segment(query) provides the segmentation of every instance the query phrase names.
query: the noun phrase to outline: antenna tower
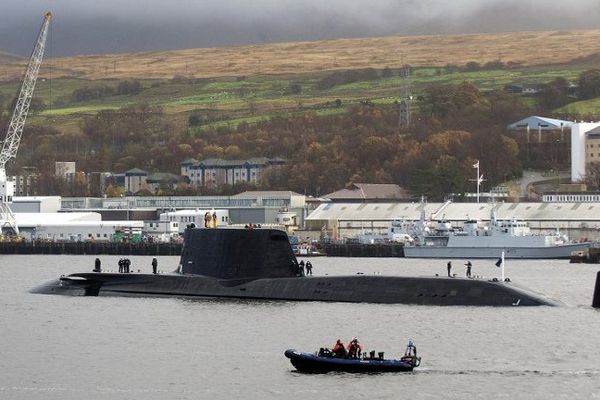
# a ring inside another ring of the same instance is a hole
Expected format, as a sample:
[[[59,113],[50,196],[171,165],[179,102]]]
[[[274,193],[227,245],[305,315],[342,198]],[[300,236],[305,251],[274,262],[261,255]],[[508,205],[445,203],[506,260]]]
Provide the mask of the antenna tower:
[[[398,131],[400,132],[404,129],[409,128],[411,123],[411,106],[412,98],[410,80],[411,69],[409,65],[402,62],[402,65],[400,71],[401,82],[402,80],[399,106],[399,110]],[[403,62],[403,56],[402,59]]]

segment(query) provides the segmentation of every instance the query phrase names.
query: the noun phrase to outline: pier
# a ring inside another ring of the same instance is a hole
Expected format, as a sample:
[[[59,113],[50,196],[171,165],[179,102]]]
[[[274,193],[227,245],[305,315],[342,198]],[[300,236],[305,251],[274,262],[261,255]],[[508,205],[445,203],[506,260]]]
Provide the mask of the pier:
[[[58,255],[62,254],[77,255],[123,255],[174,256],[180,256],[183,244],[181,243],[150,243],[96,242],[60,242],[40,241],[24,242],[0,242],[0,254],[53,254]]]
[[[396,243],[392,244],[369,244],[347,243],[345,244],[327,244],[323,245],[324,253],[329,257],[404,257],[404,245]]]

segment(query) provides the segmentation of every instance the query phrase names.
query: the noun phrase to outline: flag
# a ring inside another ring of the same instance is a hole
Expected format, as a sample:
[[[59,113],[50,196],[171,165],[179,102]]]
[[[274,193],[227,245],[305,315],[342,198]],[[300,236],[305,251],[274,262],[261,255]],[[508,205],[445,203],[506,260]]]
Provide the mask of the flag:
[[[474,165],[473,163],[473,168],[479,168],[479,161],[477,161]]]
[[[501,267],[502,265],[502,258],[501,257],[496,261],[495,265],[498,267]]]

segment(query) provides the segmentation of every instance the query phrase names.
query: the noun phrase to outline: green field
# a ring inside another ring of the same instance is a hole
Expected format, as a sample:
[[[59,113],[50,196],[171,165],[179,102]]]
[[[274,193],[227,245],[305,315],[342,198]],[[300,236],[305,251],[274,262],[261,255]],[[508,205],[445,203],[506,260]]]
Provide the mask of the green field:
[[[325,72],[283,76],[254,76],[246,79],[224,78],[177,80],[142,80],[143,91],[135,95],[113,95],[88,101],[73,101],[72,92],[83,87],[97,87],[108,86],[116,89],[119,81],[112,79],[97,80],[71,79],[39,80],[34,97],[44,102],[45,110],[32,112],[30,123],[47,125],[62,131],[77,130],[81,119],[102,110],[113,110],[133,104],[144,103],[162,106],[167,114],[181,127],[187,125],[187,117],[193,112],[208,114],[213,116],[198,128],[225,126],[234,126],[242,122],[252,123],[278,115],[287,115],[311,111],[321,115],[344,112],[349,106],[367,100],[377,104],[389,104],[397,101],[404,87],[409,87],[415,98],[430,84],[457,84],[468,80],[484,91],[500,89],[507,84],[536,84],[548,82],[560,76],[574,82],[582,71],[589,69],[590,65],[558,65],[554,66],[536,66],[508,69],[448,72],[445,68],[417,68],[410,78],[401,78],[395,70],[390,77],[337,85],[325,90],[318,89],[318,81],[331,73]],[[557,112],[584,115],[600,114],[600,100],[572,103]],[[19,82],[1,82],[0,87],[0,97],[6,101],[18,90]],[[342,101],[341,107],[336,106],[336,98]],[[527,103],[534,104],[532,98],[526,98]]]
[[[556,110],[558,112],[566,114],[585,116],[593,116],[597,117],[600,113],[600,98],[596,98],[594,99],[574,102],[567,105]]]

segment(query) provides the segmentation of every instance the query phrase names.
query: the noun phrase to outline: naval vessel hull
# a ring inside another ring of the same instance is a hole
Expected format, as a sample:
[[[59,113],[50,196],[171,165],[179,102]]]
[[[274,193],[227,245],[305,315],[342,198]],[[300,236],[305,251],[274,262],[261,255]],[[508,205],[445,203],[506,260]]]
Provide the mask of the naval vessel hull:
[[[569,259],[573,251],[584,251],[590,247],[590,243],[577,243],[565,245],[544,247],[508,247],[493,246],[489,247],[475,246],[404,246],[404,254],[406,258],[457,258],[464,259],[481,258],[496,259],[500,257],[503,250],[507,259]]]
[[[178,274],[151,274],[79,273],[62,277],[32,289],[32,293],[83,296],[172,296],[186,298],[229,298],[297,301],[356,302],[391,304],[487,306],[537,306],[542,305],[555,306],[561,303],[536,293],[516,286],[512,283],[461,278],[429,277],[357,276],[273,278],[257,279],[245,282],[224,281],[210,277]]]
[[[499,306],[513,306],[558,305],[558,303],[534,292],[516,286],[509,282],[490,281],[475,279],[436,277],[409,277],[352,275],[348,276],[305,276],[293,253],[286,232],[270,229],[206,229],[190,228],[185,230],[185,243],[177,271],[169,274],[112,273],[94,272],[77,273],[64,276],[33,289],[33,293],[90,296],[171,296],[189,298],[226,298],[295,301],[312,301],[397,304]]]

